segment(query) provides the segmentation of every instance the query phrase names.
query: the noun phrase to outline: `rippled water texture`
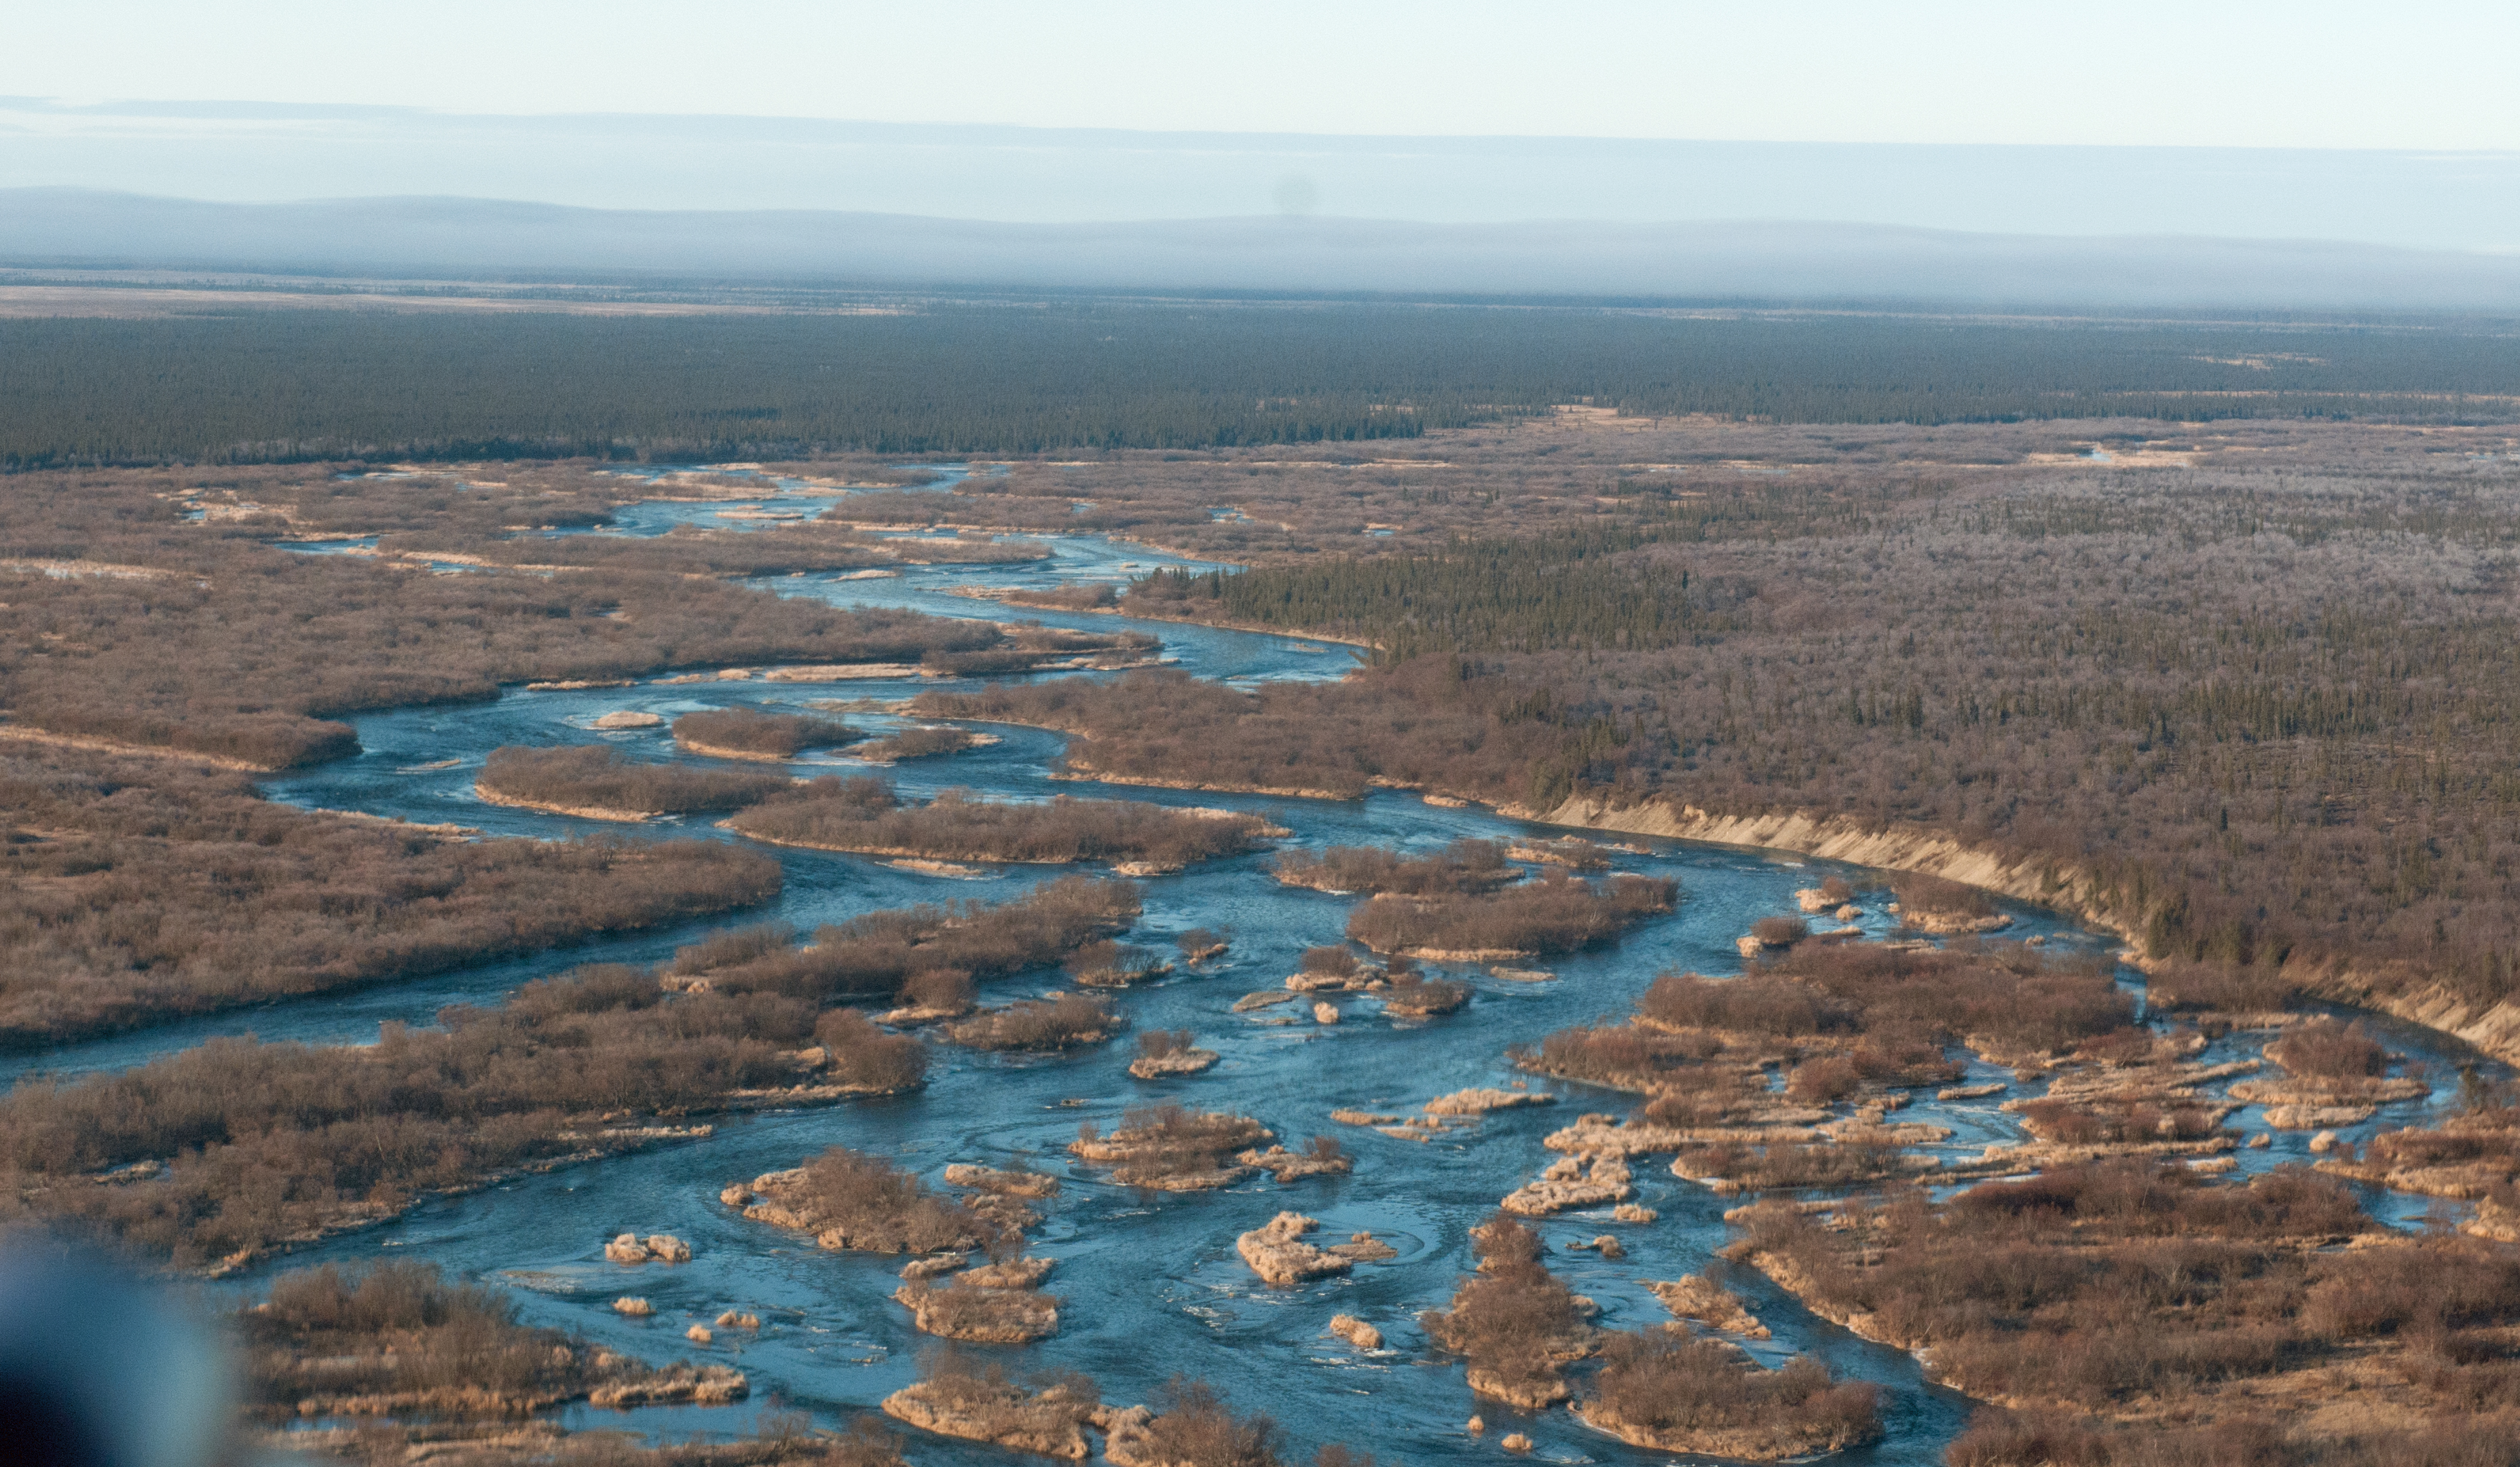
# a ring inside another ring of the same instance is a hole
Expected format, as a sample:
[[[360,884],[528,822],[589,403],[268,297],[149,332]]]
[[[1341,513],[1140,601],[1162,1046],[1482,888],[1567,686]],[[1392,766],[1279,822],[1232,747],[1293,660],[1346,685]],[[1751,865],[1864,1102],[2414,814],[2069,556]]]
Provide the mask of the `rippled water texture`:
[[[698,1356],[739,1362],[755,1386],[745,1408],[642,1410],[631,1422],[661,1437],[741,1433],[773,1398],[833,1424],[912,1380],[922,1344],[891,1295],[900,1259],[824,1253],[721,1206],[718,1189],[839,1143],[891,1155],[933,1177],[949,1162],[1031,1159],[1068,1178],[1033,1247],[1058,1264],[1047,1287],[1066,1300],[1059,1336],[1009,1358],[1089,1371],[1110,1400],[1139,1401],[1176,1371],[1209,1378],[1240,1408],[1272,1412],[1303,1446],[1335,1440],[1408,1463],[1493,1454],[1505,1431],[1528,1432],[1541,1458],[1564,1462],[1666,1460],[1588,1431],[1565,1410],[1526,1415],[1472,1401],[1459,1362],[1427,1356],[1414,1316],[1446,1301],[1470,1263],[1466,1230],[1552,1160],[1539,1138],[1587,1110],[1626,1112],[1632,1098],[1556,1084],[1561,1104],[1492,1116],[1477,1128],[1421,1144],[1329,1123],[1335,1107],[1405,1111],[1453,1089],[1513,1082],[1507,1046],[1596,1016],[1620,1017],[1658,970],[1737,971],[1734,940],[1756,917],[1795,910],[1791,892],[1842,867],[1668,841],[1618,867],[1679,878],[1683,904],[1609,949],[1551,961],[1554,981],[1520,985],[1474,976],[1477,1000],[1460,1014],[1400,1023],[1360,1002],[1333,1028],[1231,1014],[1236,998],[1281,984],[1304,947],[1339,940],[1350,900],[1278,887],[1256,855],[1148,881],[1139,941],[1158,944],[1192,925],[1232,930],[1230,956],[1122,997],[1137,1027],[1190,1028],[1224,1060],[1202,1077],[1150,1084],[1128,1078],[1126,1042],[1067,1057],[1003,1057],[941,1046],[925,1091],[902,1099],[731,1120],[714,1136],[426,1203],[394,1224],[340,1238],[281,1263],[412,1256],[518,1289],[525,1316],[658,1361],[692,1353],[682,1330],[733,1307],[763,1315],[757,1341],[723,1333]],[[939,684],[915,680],[840,686],[732,682],[505,695],[495,703],[386,712],[356,719],[362,755],[266,781],[273,799],[546,838],[592,832],[726,837],[703,820],[623,828],[488,805],[471,791],[481,759],[500,744],[608,741],[642,758],[680,758],[663,729],[598,734],[588,725],[605,712],[795,707],[812,698],[901,697]],[[1161,1097],[1255,1115],[1291,1144],[1334,1132],[1358,1159],[1354,1176],[1144,1200],[1064,1164],[1079,1122],[1112,1125],[1126,1106]],[[1435,847],[1461,836],[1517,837],[1533,827],[1387,791],[1349,803],[1051,783],[1058,735],[999,727],[1002,743],[891,771],[907,794],[960,785],[1002,797],[1093,794],[1260,811],[1294,830],[1293,843]],[[327,999],[298,1001],[59,1050],[16,1070],[122,1066],[219,1034],[367,1044],[383,1021],[425,1022],[448,1001],[493,1001],[520,981],[587,960],[651,961],[713,923]],[[1542,1222],[1555,1270],[1603,1307],[1603,1324],[1632,1329],[1669,1317],[1638,1282],[1699,1270],[1727,1240],[1723,1199],[1642,1157],[1638,1200],[1662,1213],[1651,1225],[1615,1224],[1603,1209]],[[1051,562],[904,569],[898,578],[781,577],[760,583],[783,596],[1110,630],[1116,618],[1015,610],[950,595],[949,588],[1118,579],[1178,558],[1095,537],[1054,537]],[[1751,1348],[1772,1363],[1801,1350],[1884,1386],[1885,1440],[1844,1461],[1932,1462],[1968,1413],[1964,1400],[1921,1382],[1913,1360],[1815,1319],[1754,1272],[1730,1279],[1777,1336]],[[975,879],[929,878],[851,856],[779,849],[788,883],[773,915],[802,928],[910,902],[1010,896],[1058,871],[1017,866]],[[1403,1250],[1394,1262],[1291,1290],[1263,1287],[1233,1252],[1234,1238],[1286,1207],[1317,1216],[1331,1238],[1368,1228]],[[1199,676],[1237,681],[1337,677],[1354,664],[1348,648],[1301,639],[1127,622],[1163,638],[1166,653]],[[1953,1126],[1955,1155],[2022,1137],[1996,1100],[1915,1104],[1900,1116]],[[681,1267],[607,1265],[600,1245],[623,1230],[678,1233],[697,1253]],[[2049,913],[2007,904],[2017,935],[2074,951],[2114,945]],[[2438,1105],[2466,1057],[2425,1032],[2384,1025],[2392,1046],[2432,1062]],[[655,503],[623,511],[628,533],[652,534],[734,507]],[[1367,1356],[1324,1333],[1335,1312],[1358,1313],[1383,1330],[1389,1348]],[[2245,1172],[2307,1159],[2305,1133],[2276,1133],[2272,1148],[2237,1152]],[[1005,1460],[970,1444],[920,1439],[909,1453],[920,1462]],[[1624,1262],[1553,1250],[1605,1231],[1622,1238]],[[2387,1107],[2348,1138],[2420,1116],[2420,1101]],[[620,1293],[644,1294],[658,1312],[631,1321],[608,1307]],[[1047,973],[990,991],[994,1002],[1058,986]],[[2408,1222],[2423,1205],[2368,1193],[2373,1209]],[[2207,1059],[2253,1053],[2263,1035],[2220,1043]],[[785,492],[758,503],[816,510],[827,498]],[[572,1421],[618,1426],[621,1416],[580,1409]],[[1484,1443],[1463,1430],[1474,1408],[1490,1423]],[[2254,1106],[2229,1124],[2260,1130]],[[1971,1080],[2008,1077],[1973,1063]]]

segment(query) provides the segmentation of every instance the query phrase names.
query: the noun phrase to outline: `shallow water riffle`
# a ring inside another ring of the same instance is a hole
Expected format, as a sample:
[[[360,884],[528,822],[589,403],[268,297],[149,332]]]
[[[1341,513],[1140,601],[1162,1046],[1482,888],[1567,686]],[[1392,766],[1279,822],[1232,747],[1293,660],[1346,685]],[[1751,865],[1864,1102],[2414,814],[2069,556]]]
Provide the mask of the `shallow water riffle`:
[[[1634,1097],[1531,1079],[1559,1099],[1418,1142],[1330,1121],[1340,1107],[1398,1114],[1462,1087],[1516,1084],[1507,1048],[1571,1024],[1620,1016],[1660,970],[1738,971],[1735,940],[1758,917],[1796,911],[1792,892],[1837,872],[1868,888],[1866,871],[1742,851],[1645,839],[1614,868],[1678,878],[1683,901],[1607,948],[1535,961],[1554,978],[1514,983],[1463,968],[1476,999],[1449,1017],[1398,1021],[1360,999],[1330,1027],[1290,1006],[1232,1013],[1243,994],[1281,987],[1306,946],[1339,941],[1352,899],[1279,886],[1262,852],[1147,880],[1137,941],[1158,946],[1194,925],[1231,933],[1229,955],[1117,996],[1134,1027],[1191,1030],[1223,1059],[1198,1078],[1145,1083],[1126,1075],[1127,1041],[1060,1057],[1009,1057],[939,1046],[927,1089],[907,1097],[728,1119],[709,1136],[425,1202],[400,1221],[311,1247],[220,1287],[251,1292],[281,1267],[382,1257],[420,1258],[513,1289],[525,1316],[642,1356],[730,1361],[750,1373],[755,1402],[741,1410],[573,1411],[572,1425],[629,1427],[661,1438],[744,1433],[775,1400],[833,1425],[913,1379],[926,1340],[891,1297],[901,1259],[828,1253],[720,1203],[719,1189],[841,1144],[888,1155],[935,1179],[948,1163],[1027,1160],[1065,1178],[1032,1248],[1058,1263],[1046,1287],[1065,1300],[1059,1335],[1036,1347],[975,1352],[1090,1372],[1113,1401],[1141,1401],[1177,1372],[1209,1379],[1240,1409],[1271,1412],[1303,1447],[1336,1440],[1404,1463],[1491,1455],[1507,1431],[1529,1433],[1541,1457],[1561,1462],[1668,1460],[1590,1431],[1565,1410],[1525,1414],[1472,1400],[1460,1362],[1429,1354],[1416,1315],[1445,1303],[1472,1263],[1467,1231],[1552,1160],[1541,1138],[1585,1111],[1627,1112]],[[590,726],[606,712],[795,707],[817,699],[904,696],[936,684],[915,680],[832,685],[711,682],[506,694],[490,703],[388,711],[356,719],[363,754],[265,782],[273,799],[517,835],[735,838],[707,820],[609,825],[481,803],[471,785],[486,753],[500,745],[608,741],[641,758],[687,761],[663,728],[601,734]],[[778,902],[752,913],[62,1049],[18,1069],[120,1066],[222,1033],[363,1044],[388,1019],[424,1024],[448,1001],[494,1002],[521,981],[588,960],[651,961],[710,929],[772,918],[802,928],[915,902],[1012,896],[1062,868],[988,866],[972,878],[940,878],[847,855],[768,848],[787,872]],[[1291,829],[1290,845],[1372,844],[1428,851],[1454,839],[1559,833],[1386,790],[1358,801],[1300,800],[1054,781],[1059,736],[999,726],[1000,743],[882,771],[910,796],[959,786],[1006,798],[1093,795],[1255,811]],[[1162,1099],[1254,1115],[1291,1145],[1334,1134],[1357,1159],[1355,1175],[1146,1198],[1068,1162],[1080,1122],[1110,1128],[1130,1106]],[[1635,1184],[1660,1221],[1628,1225],[1600,1208],[1539,1222],[1554,1268],[1623,1329],[1669,1318],[1641,1283],[1705,1268],[1728,1240],[1726,1198],[1640,1157]],[[1922,1382],[1915,1361],[1818,1320],[1761,1276],[1735,1268],[1729,1279],[1777,1336],[1752,1348],[1771,1364],[1802,1350],[1882,1387],[1886,1438],[1841,1461],[1930,1463],[1967,1417],[1966,1401]],[[894,580],[776,577],[779,593],[996,618],[1002,609],[944,593],[985,575],[1011,585],[1105,578],[1150,552],[1063,536],[1053,563],[908,569]],[[1401,1249],[1392,1262],[1292,1289],[1264,1286],[1234,1253],[1235,1238],[1284,1208],[1315,1216],[1331,1241],[1367,1229]],[[1206,677],[1310,677],[1345,671],[1351,652],[1302,639],[1118,621],[1160,636],[1183,666]],[[1999,1095],[1965,1103],[1922,1099],[1900,1115],[1957,1130],[1943,1152],[1960,1158],[2023,1134]],[[2010,937],[2040,937],[2053,950],[2108,953],[2115,941],[2038,910],[2009,904]],[[687,1265],[608,1265],[601,1245],[621,1231],[676,1233],[696,1249]],[[764,1327],[694,1347],[683,1331],[729,1309],[759,1313]],[[2455,1045],[2399,1027],[2388,1038],[2452,1082]],[[922,1438],[910,1454],[921,1462],[1004,1461],[992,1448]],[[1374,1323],[1387,1348],[1367,1355],[1325,1333],[1340,1311]],[[2307,1158],[2305,1133],[2237,1154],[2248,1171]],[[1047,972],[992,987],[992,1002],[1060,987]],[[2388,1107],[2348,1138],[2422,1116],[2420,1100]],[[1622,1261],[1562,1247],[1604,1232],[1621,1238]],[[862,769],[841,752],[797,761],[797,774]],[[631,522],[652,533],[703,507],[676,506]],[[2252,1053],[2266,1035],[2233,1035],[2208,1057]],[[632,1320],[609,1306],[635,1293],[657,1311]],[[1874,937],[1890,930],[1876,894],[1860,923]],[[2373,1206],[2403,1219],[2423,1211],[2374,1196]],[[1041,617],[1109,630],[1112,616]],[[1463,1429],[1473,1411],[1489,1423],[1484,1441]],[[1972,1061],[1971,1081],[2011,1077]]]

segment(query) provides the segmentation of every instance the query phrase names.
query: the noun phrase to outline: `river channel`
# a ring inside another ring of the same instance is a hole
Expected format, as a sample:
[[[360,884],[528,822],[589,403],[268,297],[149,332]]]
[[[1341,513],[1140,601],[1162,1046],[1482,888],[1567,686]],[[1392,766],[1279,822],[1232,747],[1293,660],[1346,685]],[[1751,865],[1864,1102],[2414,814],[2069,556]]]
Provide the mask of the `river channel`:
[[[227,1285],[250,1292],[282,1266],[411,1257],[514,1290],[525,1317],[658,1362],[680,1356],[739,1364],[754,1387],[745,1406],[572,1413],[571,1424],[715,1438],[747,1432],[765,1409],[803,1409],[832,1427],[913,1380],[925,1339],[891,1296],[901,1259],[823,1252],[719,1203],[719,1188],[845,1143],[938,1178],[947,1163],[1030,1161],[1066,1178],[1031,1250],[1058,1262],[1046,1287],[1065,1300],[1056,1339],[1005,1352],[1012,1364],[1084,1370],[1112,1401],[1141,1401],[1176,1372],[1206,1378],[1239,1409],[1271,1412],[1303,1453],[1333,1440],[1404,1464],[1494,1457],[1505,1432],[1528,1432],[1539,1458],[1562,1463],[1669,1461],[1588,1430],[1565,1409],[1526,1415],[1472,1401],[1460,1361],[1429,1353],[1415,1316],[1445,1303],[1472,1263],[1467,1231],[1552,1160],[1540,1138],[1586,1111],[1627,1112],[1634,1098],[1533,1080],[1561,1098],[1422,1143],[1331,1123],[1334,1108],[1409,1112],[1448,1090],[1514,1083],[1506,1048],[1574,1023],[1620,1015],[1660,970],[1738,971],[1735,938],[1832,871],[1868,886],[1867,872],[1790,857],[1645,839],[1617,868],[1677,878],[1683,901],[1610,948],[1547,961],[1553,981],[1505,983],[1468,968],[1476,1000],[1453,1016],[1398,1022],[1358,1001],[1336,1027],[1283,1022],[1291,1006],[1234,1015],[1237,998],[1281,984],[1305,947],[1337,941],[1353,900],[1278,886],[1262,853],[1144,881],[1145,916],[1130,940],[1157,947],[1193,925],[1231,931],[1230,955],[1120,996],[1133,1026],[1192,1030],[1223,1062],[1198,1078],[1145,1084],[1127,1076],[1128,1042],[1057,1057],[998,1056],[939,1045],[926,1089],[906,1098],[730,1119],[710,1136],[423,1203],[398,1222],[299,1252]],[[271,799],[519,836],[731,837],[704,819],[623,827],[484,804],[471,786],[484,756],[501,745],[608,741],[642,759],[684,760],[662,728],[600,734],[594,720],[623,710],[663,715],[741,705],[793,712],[816,698],[902,698],[947,683],[916,679],[825,685],[727,681],[562,691],[509,690],[495,702],[387,711],[355,718],[362,754],[264,781]],[[13,1062],[16,1073],[120,1067],[225,1033],[341,1045],[373,1042],[382,1022],[425,1024],[447,1002],[494,1003],[520,982],[588,961],[652,961],[716,927],[776,918],[803,930],[878,909],[950,899],[1010,897],[1062,869],[1005,866],[973,878],[932,877],[848,855],[778,849],[787,883],[774,908],[722,920],[101,1041]],[[1386,790],[1358,801],[1303,800],[1053,782],[1060,735],[993,726],[1002,742],[888,771],[906,795],[959,786],[1003,799],[1093,794],[1264,812],[1303,847],[1368,843],[1422,851],[1463,836],[1512,839],[1552,831]],[[1353,1176],[1143,1199],[1066,1157],[1080,1121],[1111,1128],[1128,1106],[1164,1098],[1256,1116],[1290,1145],[1334,1133],[1357,1159]],[[1670,1318],[1641,1283],[1703,1269],[1728,1240],[1727,1199],[1639,1157],[1638,1200],[1661,1213],[1651,1224],[1615,1224],[1603,1209],[1540,1222],[1552,1267],[1620,1329]],[[897,577],[784,576],[756,583],[783,596],[1111,631],[1116,617],[1016,610],[952,594],[957,586],[1028,587],[1123,578],[1181,558],[1092,536],[1051,536],[1049,561],[903,568]],[[1881,1386],[1886,1437],[1845,1462],[1931,1463],[1966,1420],[1967,1401],[1922,1381],[1914,1360],[1817,1319],[1756,1273],[1736,1268],[1728,1279],[1776,1335],[1749,1348],[1773,1364],[1800,1351]],[[1328,642],[1132,621],[1191,674],[1238,683],[1340,677],[1354,651]],[[1297,1288],[1265,1287],[1235,1255],[1234,1239],[1284,1208],[1316,1216],[1331,1238],[1366,1228],[1403,1250],[1392,1262]],[[2467,1055],[2425,1031],[2383,1025],[2391,1045],[2431,1066],[2435,1096],[2391,1106],[2347,1137],[2411,1122],[2445,1101]],[[1953,1127],[1952,1156],[2023,1137],[1996,1098],[1915,1103],[1901,1116]],[[614,533],[656,534],[682,522],[742,526],[728,505],[658,502],[624,510]],[[2016,936],[2071,951],[2112,951],[2115,940],[2040,910],[2006,903]],[[623,1230],[679,1234],[696,1253],[682,1266],[606,1264],[601,1245]],[[732,1308],[762,1315],[759,1337],[692,1347],[683,1330]],[[995,1449],[909,1433],[914,1463],[1005,1462]],[[2308,1159],[2305,1133],[2275,1132],[2271,1147],[2238,1151],[2245,1172]],[[1378,1325],[1387,1348],[1362,1354],[1324,1332],[1342,1311]],[[752,510],[821,510],[830,493],[767,482]],[[1047,971],[985,992],[992,1003],[1059,987]],[[1622,1239],[1623,1261],[1561,1249],[1606,1231]],[[2412,1226],[2423,1206],[2371,1192],[2374,1212]],[[2254,1054],[2264,1034],[2219,1042],[2207,1059]],[[863,769],[834,754],[799,760],[799,775]],[[626,1319],[609,1307],[623,1293],[651,1299],[653,1316]],[[1970,1082],[2011,1078],[1972,1060]],[[2228,1124],[2262,1131],[2255,1106]],[[878,730],[899,719],[849,714]]]

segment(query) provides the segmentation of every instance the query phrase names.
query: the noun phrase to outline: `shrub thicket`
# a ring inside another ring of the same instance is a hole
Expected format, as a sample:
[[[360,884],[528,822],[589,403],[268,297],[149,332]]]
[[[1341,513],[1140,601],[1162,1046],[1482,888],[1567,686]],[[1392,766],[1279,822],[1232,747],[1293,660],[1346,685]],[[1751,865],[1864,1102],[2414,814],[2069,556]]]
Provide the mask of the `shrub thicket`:
[[[1677,901],[1678,884],[1673,880],[1622,874],[1598,883],[1552,871],[1538,878],[1489,895],[1429,900],[1384,897],[1362,903],[1350,915],[1346,935],[1378,952],[1433,956],[1445,953],[1544,954],[1572,951],[1606,943],[1642,919],[1670,911]]]
[[[1185,812],[1143,802],[1058,798],[1040,803],[990,802],[961,790],[946,790],[926,805],[904,805],[884,781],[869,777],[826,777],[782,792],[732,817],[731,827],[760,840],[820,849],[946,860],[1055,863],[1093,861],[1177,867],[1252,849],[1270,827],[1260,818]]]
[[[0,1046],[47,1044],[247,1004],[412,977],[610,933],[668,925],[768,901],[782,886],[777,863],[716,841],[628,842],[449,838],[446,832],[294,809],[261,800],[245,777],[162,762],[0,743],[0,798],[17,825],[0,843]]]
[[[807,749],[842,746],[869,736],[840,720],[807,715],[764,713],[750,708],[738,707],[686,714],[676,719],[670,730],[677,742],[699,753],[731,752],[745,757],[790,758]]]
[[[788,777],[764,772],[698,769],[635,761],[607,744],[537,748],[509,746],[494,750],[487,758],[475,783],[484,796],[553,810],[597,810],[626,814],[684,814],[738,809],[788,788]]]

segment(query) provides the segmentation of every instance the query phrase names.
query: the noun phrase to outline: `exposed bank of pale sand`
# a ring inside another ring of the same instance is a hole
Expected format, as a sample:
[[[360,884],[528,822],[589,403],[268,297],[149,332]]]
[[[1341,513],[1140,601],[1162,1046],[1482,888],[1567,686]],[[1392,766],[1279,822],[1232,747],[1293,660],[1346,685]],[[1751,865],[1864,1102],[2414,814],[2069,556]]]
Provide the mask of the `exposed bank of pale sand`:
[[[2141,914],[2119,913],[2106,906],[2093,874],[2076,865],[2045,858],[2014,856],[1923,827],[1873,828],[1846,817],[1820,818],[1801,811],[1720,817],[1691,807],[1653,803],[1619,809],[1578,796],[1544,814],[1503,806],[1498,814],[1554,824],[1788,852],[1870,867],[1931,874],[2062,911],[2132,944],[2131,928],[2140,924]],[[2338,965],[2291,974],[2312,997],[2374,1010],[2446,1033],[2504,1062],[2520,1063],[2520,1004],[2507,1000],[2482,1005],[2437,981],[2418,981],[2398,992],[2387,991],[2404,973]]]
[[[665,812],[636,812],[594,806],[573,806],[536,801],[506,795],[476,781],[474,788],[476,795],[486,803],[500,806],[613,822],[642,822],[660,816]]]
[[[250,773],[277,773],[277,768],[228,757],[159,745],[150,745],[94,736],[52,734],[13,724],[0,724],[0,738],[106,753],[163,759],[179,759],[228,770]]]

